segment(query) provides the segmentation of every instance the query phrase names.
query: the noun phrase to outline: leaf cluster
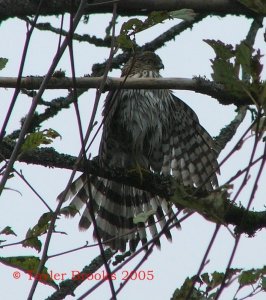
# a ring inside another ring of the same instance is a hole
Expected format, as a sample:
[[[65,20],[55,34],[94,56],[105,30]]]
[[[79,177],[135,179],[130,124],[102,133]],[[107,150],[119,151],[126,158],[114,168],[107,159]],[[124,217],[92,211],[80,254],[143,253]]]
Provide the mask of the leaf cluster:
[[[21,152],[23,153],[28,151],[33,150],[37,148],[42,145],[47,145],[52,143],[55,138],[60,137],[60,134],[53,129],[49,128],[51,129],[47,129],[31,133],[29,133],[26,137],[24,142],[21,148]]]
[[[210,274],[206,273],[201,274],[200,276],[196,275],[190,278],[187,278],[181,288],[177,288],[172,296],[171,300],[184,300],[188,295],[190,300],[211,300],[216,299],[217,294],[222,284],[229,286],[237,280],[238,286],[234,299],[237,300],[236,296],[242,288],[246,287],[250,287],[253,291],[247,295],[251,297],[256,294],[266,291],[266,266],[260,269],[255,269],[245,270],[237,268],[233,268],[229,269],[227,273],[219,272],[216,271]]]
[[[33,256],[18,256],[14,257],[0,257],[0,262],[6,265],[17,269],[22,271],[30,276],[31,280],[35,278],[36,277],[44,284],[49,285],[57,289],[57,285],[53,280],[48,272],[48,268],[44,267],[41,274],[37,274],[37,270],[40,262],[40,258]]]
[[[152,27],[163,22],[168,19],[172,19],[177,18],[185,20],[190,21],[194,19],[196,15],[193,10],[189,9],[183,9],[175,11],[170,12],[164,11],[154,11],[149,14],[147,18],[143,21],[137,18],[133,18],[129,20],[122,25],[119,36],[117,38],[117,43],[120,48],[128,49],[132,49],[136,46],[135,39],[135,35],[140,32]],[[131,40],[132,35],[133,39]]]
[[[204,40],[207,44],[211,46],[215,52],[216,56],[215,58],[211,60],[213,69],[212,78],[216,82],[224,85],[225,89],[235,96],[239,97],[244,96],[247,94],[253,99],[254,104],[261,103],[263,94],[263,91],[266,85],[261,80],[261,74],[263,67],[261,60],[262,56],[259,49],[256,51],[244,41],[234,47],[230,44],[225,44],[221,41],[209,40]]]
[[[0,70],[4,69],[8,61],[8,60],[9,59],[5,58],[0,57]]]
[[[48,213],[44,213],[40,218],[38,222],[33,228],[29,228],[29,230],[27,232],[26,237],[22,244],[24,248],[25,247],[30,247],[36,249],[39,253],[41,250],[42,244],[38,237],[43,236],[41,235],[46,234],[50,224],[50,222],[53,216],[53,213],[49,212]]]

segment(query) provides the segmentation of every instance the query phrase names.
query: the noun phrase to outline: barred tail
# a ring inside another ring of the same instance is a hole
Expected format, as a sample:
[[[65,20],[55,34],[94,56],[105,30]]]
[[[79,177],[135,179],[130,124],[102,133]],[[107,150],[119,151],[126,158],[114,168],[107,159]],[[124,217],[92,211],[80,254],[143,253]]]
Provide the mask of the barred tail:
[[[165,199],[155,196],[151,196],[148,192],[95,176],[90,176],[91,191],[89,191],[89,185],[85,173],[72,183],[65,199],[71,199],[70,206],[74,208],[76,212],[81,210],[82,207],[85,206],[79,225],[81,230],[85,230],[89,228],[92,222],[91,214],[89,209],[91,204],[96,221],[98,234],[104,244],[116,250],[125,251],[128,243],[131,251],[134,251],[139,241],[141,241],[143,245],[147,243],[147,234],[146,229],[148,228],[153,239],[158,235],[158,230],[156,223],[158,222],[167,239],[171,240],[171,233],[166,225],[167,219],[174,216],[173,212],[169,207]],[[148,218],[146,223],[140,222],[134,224],[134,219],[138,214],[154,212]],[[155,239],[155,244],[160,248],[160,243],[159,239]],[[94,238],[97,232],[94,229]],[[62,192],[58,197],[62,198]],[[89,198],[91,203],[87,203]]]

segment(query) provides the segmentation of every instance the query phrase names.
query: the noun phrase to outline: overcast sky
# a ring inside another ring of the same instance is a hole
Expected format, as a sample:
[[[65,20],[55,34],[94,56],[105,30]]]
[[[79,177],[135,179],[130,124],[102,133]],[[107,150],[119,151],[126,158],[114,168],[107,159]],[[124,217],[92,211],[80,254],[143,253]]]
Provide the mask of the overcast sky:
[[[117,299],[169,299],[176,288],[181,286],[186,277],[196,274],[215,227],[216,226],[195,213],[191,218],[184,222],[180,231],[172,230],[173,242],[171,243],[162,238],[162,251],[155,249],[149,259],[139,269],[145,272],[152,271],[155,279],[130,281],[119,295]],[[214,52],[202,39],[214,39],[235,45],[246,37],[251,21],[241,17],[230,17],[224,18],[210,17],[194,26],[193,30],[188,30],[156,52],[162,57],[165,68],[161,73],[164,77],[178,77],[191,78],[197,74],[211,79],[210,59],[214,58]],[[46,212],[45,207],[20,179],[15,177],[6,183],[9,188],[18,190],[22,194],[9,190],[3,193],[0,203],[0,230],[9,224],[19,237],[4,236],[0,239],[7,239],[8,243],[23,239],[29,227],[34,226],[42,213]],[[232,120],[235,114],[235,106],[222,106],[215,99],[188,91],[175,91],[175,94],[191,106],[198,115],[201,123],[213,137],[218,135],[221,128]],[[64,188],[71,173],[67,170],[53,169],[16,163],[16,169],[21,170],[27,179],[53,209],[57,206],[56,197]],[[17,19],[12,19],[1,24],[0,31],[1,40],[0,55],[9,59],[7,66],[0,75],[16,77],[24,44],[26,29],[25,24]],[[33,35],[23,75],[44,75],[47,71],[57,48],[57,35],[36,30]],[[68,110],[64,111],[54,118],[44,123],[42,129],[52,128],[58,131],[62,137],[54,142],[52,146],[62,153],[77,155],[80,148],[79,135],[73,106]],[[72,219],[61,218],[57,224],[57,230],[68,234],[54,234],[50,245],[49,254],[54,254],[84,245],[86,241],[93,243],[91,230],[82,233],[78,229],[79,217]],[[265,264],[266,242],[266,235],[263,229],[253,239],[242,236],[232,267],[249,269],[261,267]],[[80,270],[99,254],[98,246],[48,260],[46,267],[55,273],[67,273],[67,278],[71,278],[71,271]],[[33,281],[23,272],[18,280],[13,278],[14,269],[0,264],[1,289],[0,287],[0,299],[25,299],[28,294]],[[233,247],[234,240],[229,231],[223,227],[210,253],[209,262],[204,271],[212,272],[216,270],[224,272]],[[82,76],[89,73],[94,62],[103,62],[108,56],[108,49],[102,49],[83,43],[75,43],[76,76]],[[220,184],[224,183],[241,168],[245,167],[249,157],[253,139],[249,139],[227,164],[221,168]],[[91,18],[89,25],[79,25],[78,32],[103,36],[105,28],[112,16],[107,14]],[[26,114],[32,100],[23,95],[19,95],[15,109],[8,126],[9,133],[18,128],[20,120]],[[96,92],[92,90],[79,98],[84,129],[88,125],[90,113]],[[179,22],[179,20],[173,20],[137,35],[137,43],[143,44],[151,40],[161,32]],[[19,245],[0,250],[0,256],[38,255],[35,250],[23,248]],[[6,113],[13,91],[12,89],[0,89],[0,119],[1,123]],[[250,115],[248,114],[235,138],[224,150],[221,154],[220,160],[231,150],[237,140],[250,124]],[[253,204],[254,210],[264,210],[266,186],[261,184]],[[126,271],[130,271],[143,256],[140,255],[116,274],[115,287],[119,286]],[[88,299],[110,299],[109,285],[105,283],[103,287],[96,290]],[[33,299],[44,299],[52,293],[53,289],[40,283]],[[239,198],[242,204],[247,205],[254,178],[250,178],[250,183]],[[46,91],[43,98],[47,101],[67,94],[67,91]],[[70,65],[67,51],[57,69],[62,68],[70,76]],[[259,30],[255,48],[261,48],[264,55],[265,44],[263,40],[263,30]],[[96,282],[88,281],[75,291],[78,297]],[[231,289],[224,292],[220,299],[231,299],[235,291]],[[55,26],[60,27],[60,19],[52,18],[41,18],[44,22],[51,21]],[[97,155],[100,135],[91,148],[92,156]],[[265,295],[261,294],[252,299],[265,299]],[[115,70],[112,76],[120,76],[120,70]],[[100,108],[97,116],[99,120],[101,112]],[[120,28],[121,22],[117,26],[117,33]],[[266,181],[265,173],[261,182]],[[263,151],[261,146],[258,155]],[[262,61],[265,65],[265,56]],[[42,107],[37,111],[43,111]]]

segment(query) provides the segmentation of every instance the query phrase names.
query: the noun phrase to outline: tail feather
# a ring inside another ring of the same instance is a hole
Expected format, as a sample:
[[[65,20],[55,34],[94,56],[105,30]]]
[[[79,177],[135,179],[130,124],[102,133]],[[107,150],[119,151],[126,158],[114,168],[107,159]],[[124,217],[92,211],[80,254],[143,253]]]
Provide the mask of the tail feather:
[[[154,241],[155,245],[160,249],[161,247],[160,240],[156,237],[158,234],[157,228],[155,224],[155,221],[154,216],[150,216],[148,219],[148,227],[150,231],[152,238],[156,238]]]
[[[104,244],[121,251],[125,251],[129,240],[130,250],[134,251],[140,240],[143,246],[147,243],[147,236],[146,229],[148,228],[152,238],[158,236],[158,230],[156,223],[158,222],[166,237],[171,240],[171,236],[170,231],[165,228],[166,221],[165,216],[170,216],[170,211],[166,200],[157,196],[152,197],[149,193],[135,188],[127,186],[95,176],[89,177],[90,185],[90,191],[86,177],[84,174],[72,183],[70,190],[67,194],[66,198],[72,198],[70,205],[78,211],[85,205],[85,208],[80,219],[79,226],[81,230],[86,230],[91,226],[92,220],[89,205],[92,205],[93,211],[97,226],[99,236]],[[134,217],[141,213],[150,211],[155,210],[155,215],[148,216],[147,224],[141,223],[134,224]],[[158,238],[155,241],[156,246],[160,248],[160,242]],[[94,229],[94,238],[96,238],[96,232]]]
[[[79,192],[86,183],[86,178],[85,174],[83,174],[74,181],[72,183],[64,198],[64,201],[66,201],[71,198]],[[63,191],[58,195],[57,199],[61,201],[64,195],[65,191]],[[78,205],[78,200],[77,203]]]
[[[158,206],[156,214],[157,219],[159,222],[161,228],[164,232],[164,236],[165,235],[167,239],[171,241],[172,239],[172,237],[170,231],[165,225],[166,225],[166,221],[165,216],[163,212],[161,207],[159,206]]]
[[[92,218],[90,212],[89,205],[93,205],[93,210],[97,225],[98,233],[103,243],[113,248],[121,251],[125,251],[128,241],[131,241],[129,246],[131,250],[135,249],[140,240],[143,246],[147,243],[147,236],[146,229],[148,228],[152,237],[156,237],[158,234],[156,223],[158,221],[162,229],[166,223],[164,212],[168,211],[165,199],[163,203],[159,197],[153,197],[148,193],[135,188],[119,184],[99,177],[91,176],[89,180],[91,184],[90,191],[86,178],[83,174],[81,177],[74,181],[66,198],[72,198],[70,205],[74,207],[77,211],[86,206],[80,219],[79,226],[81,230],[85,230],[89,228],[92,222]],[[153,209],[157,212],[149,217],[146,225],[143,223],[134,224],[133,219],[139,214]],[[172,239],[169,231],[165,231],[164,233],[168,239]],[[160,247],[159,238],[156,242],[156,246]],[[91,202],[87,203],[91,195]],[[164,210],[161,207],[162,202],[164,206]],[[96,237],[96,233],[94,229],[94,238]]]
[[[137,226],[138,237],[140,240],[143,246],[146,244],[147,244],[147,237],[144,223],[138,223]]]

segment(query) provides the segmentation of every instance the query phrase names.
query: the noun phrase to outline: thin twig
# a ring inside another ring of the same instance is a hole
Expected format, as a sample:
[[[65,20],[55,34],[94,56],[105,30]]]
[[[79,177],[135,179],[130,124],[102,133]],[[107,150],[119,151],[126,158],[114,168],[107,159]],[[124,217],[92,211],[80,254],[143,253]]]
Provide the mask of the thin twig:
[[[18,96],[20,92],[21,86],[22,76],[26,58],[27,52],[28,54],[28,49],[31,37],[36,24],[39,17],[41,8],[43,4],[44,0],[43,0],[39,2],[37,10],[35,14],[35,16],[31,26],[30,30],[27,31],[26,39],[25,42],[22,55],[19,69],[18,74],[15,85],[15,90],[12,99],[10,103],[9,108],[4,121],[0,134],[0,143],[5,135],[5,131],[9,120],[16,102]],[[0,185],[0,196],[2,190]]]
[[[89,149],[85,149],[85,145],[84,141],[82,145],[83,157],[84,155],[85,171],[86,175],[89,189],[89,199],[91,200],[86,202],[86,205],[91,217],[94,229],[95,236],[97,240],[101,255],[104,262],[104,265],[107,273],[107,277],[112,295],[112,300],[116,300],[116,295],[113,283],[111,276],[111,271],[109,265],[105,256],[104,248],[102,242],[99,232],[95,216],[93,205],[93,201],[94,201],[92,193],[91,186],[89,171],[86,167],[87,166],[86,161],[86,151]],[[112,39],[110,51],[108,60],[101,84],[96,94],[94,106],[87,132],[86,137],[86,141],[88,141],[90,134],[91,134],[99,103],[100,98],[103,91],[105,81],[107,80],[107,76],[112,62],[112,59],[115,53],[115,26],[116,22],[115,21],[117,16],[116,11],[117,13],[117,3],[114,3],[113,8],[112,21]]]
[[[209,243],[203,258],[201,262],[200,266],[194,279],[190,289],[187,295],[186,296],[185,300],[189,300],[193,292],[194,288],[195,285],[206,264],[206,262],[212,247],[220,229],[221,225],[216,224],[215,229],[211,239]]]
[[[32,108],[30,112],[32,116],[38,103],[38,98],[41,96],[45,89],[47,82],[52,75],[55,68],[57,64],[64,52],[69,42],[69,38],[67,36],[61,46],[59,50],[56,54],[54,59],[49,69],[41,87],[33,103],[34,103]],[[36,274],[41,273],[46,262],[47,258],[47,254],[52,234],[56,220],[58,214],[62,205],[62,201],[60,201],[55,211],[55,213],[51,220],[48,230],[43,250],[39,265]],[[73,24],[73,31],[76,28],[83,14],[83,11],[86,5],[87,0],[81,0],[79,7],[74,19]],[[25,133],[26,135],[26,130],[29,125],[31,119],[29,116],[28,120],[28,124],[26,124],[27,120],[25,122],[20,134],[21,138],[21,142],[17,147],[17,153],[22,143]],[[34,293],[38,283],[38,278],[36,277],[33,283],[30,291],[28,297],[29,300],[32,299]],[[16,151],[14,149],[13,153]]]
[[[75,33],[73,35],[73,40],[75,40],[79,42],[86,42],[96,46],[97,47],[110,47],[111,43],[111,38],[107,37],[103,39],[102,38],[98,38],[95,36],[91,36],[87,34],[79,35],[81,34]],[[62,29],[62,25],[61,23],[60,28],[56,28],[51,25],[51,24],[47,22],[48,23],[37,23],[35,27],[40,30],[43,31],[47,31],[55,33],[59,35],[60,36],[67,36],[68,32],[67,31]],[[30,23],[31,25],[32,21],[28,17],[22,18],[21,19],[26,21]]]
[[[47,203],[43,198],[37,191],[30,183],[21,172],[16,171],[16,169],[13,169],[14,171],[25,183],[32,191],[40,200],[50,212],[54,212],[53,211]]]
[[[165,46],[166,43],[172,40],[178,35],[188,29],[193,27],[193,25],[203,20],[206,16],[205,14],[198,14],[193,20],[189,21],[183,21],[178,24],[173,26],[157,37],[153,40],[144,44],[141,48],[142,50],[147,51],[154,51],[161,48],[161,47]]]

